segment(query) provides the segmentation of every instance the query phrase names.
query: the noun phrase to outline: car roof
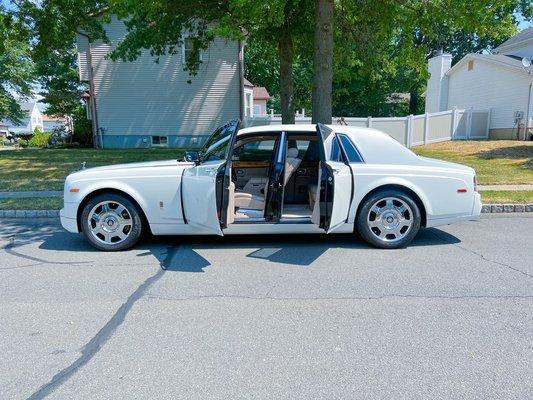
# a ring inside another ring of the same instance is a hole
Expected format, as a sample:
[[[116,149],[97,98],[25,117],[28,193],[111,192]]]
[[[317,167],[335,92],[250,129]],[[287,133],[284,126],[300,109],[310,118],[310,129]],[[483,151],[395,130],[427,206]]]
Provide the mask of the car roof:
[[[405,163],[409,164],[416,160],[416,155],[400,143],[384,132],[371,128],[340,125],[326,125],[337,133],[347,134],[355,144],[365,160],[370,163]],[[287,132],[306,132],[311,133],[316,132],[316,124],[282,124],[280,125],[270,125],[249,127],[239,130],[238,136],[253,133],[271,133],[284,131]]]
[[[316,133],[316,124],[279,124],[277,125],[266,125],[243,128],[238,131],[238,136],[241,135],[253,133],[271,133],[284,131],[287,132],[301,132]],[[388,141],[392,138],[384,132],[372,128],[348,126],[344,125],[325,125],[335,132],[349,134],[352,138],[363,137],[371,137],[372,140],[377,141],[384,140]]]

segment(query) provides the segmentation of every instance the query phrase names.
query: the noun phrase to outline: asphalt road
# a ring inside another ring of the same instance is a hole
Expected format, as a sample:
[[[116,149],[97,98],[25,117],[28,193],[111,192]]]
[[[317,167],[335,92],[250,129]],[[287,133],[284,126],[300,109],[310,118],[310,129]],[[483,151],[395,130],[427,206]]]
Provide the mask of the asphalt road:
[[[479,221],[422,231],[409,249],[387,251],[372,249],[351,236],[240,237],[222,238],[151,238],[134,250],[120,253],[99,253],[90,248],[79,235],[68,234],[48,221],[0,221],[0,399],[107,399],[132,398],[191,399],[531,399],[533,395],[533,258],[532,241],[533,215],[486,215]]]

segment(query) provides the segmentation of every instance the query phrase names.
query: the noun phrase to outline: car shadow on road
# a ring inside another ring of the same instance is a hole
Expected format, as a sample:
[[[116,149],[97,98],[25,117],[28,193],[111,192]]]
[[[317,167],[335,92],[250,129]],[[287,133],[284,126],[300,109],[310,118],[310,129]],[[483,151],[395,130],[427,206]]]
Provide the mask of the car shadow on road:
[[[162,237],[151,237],[138,247],[148,246],[151,250],[141,255],[152,255],[158,258],[162,268],[170,271],[193,272],[203,272],[211,263],[197,252],[205,249],[250,250],[244,257],[267,260],[274,263],[291,265],[297,267],[308,267],[328,250],[334,248],[363,252],[374,251],[383,251],[370,246],[354,235],[346,234],[324,236],[314,235],[239,235],[222,237],[204,236],[182,237],[178,236]],[[461,242],[458,238],[446,232],[433,228],[422,229],[410,245],[412,247],[456,244]],[[164,244],[167,250],[163,255],[153,249]]]
[[[244,256],[253,259],[261,259],[276,263],[291,265],[297,267],[308,267],[331,247],[362,252],[389,251],[376,249],[368,245],[355,235],[346,234],[326,235],[310,235],[239,235],[222,237],[210,236],[167,236],[161,237],[147,236],[133,250],[140,251],[138,257],[155,257],[163,270],[181,272],[203,272],[211,263],[198,252],[206,249],[249,250]],[[60,226],[44,222],[40,224],[31,224],[27,222],[12,221],[0,224],[0,236],[4,241],[10,238],[14,240],[12,248],[32,242],[41,242],[38,248],[47,251],[84,252],[98,252],[84,240],[82,235],[71,234],[63,230]],[[444,231],[434,228],[422,229],[409,247],[445,245],[460,243],[458,238]]]

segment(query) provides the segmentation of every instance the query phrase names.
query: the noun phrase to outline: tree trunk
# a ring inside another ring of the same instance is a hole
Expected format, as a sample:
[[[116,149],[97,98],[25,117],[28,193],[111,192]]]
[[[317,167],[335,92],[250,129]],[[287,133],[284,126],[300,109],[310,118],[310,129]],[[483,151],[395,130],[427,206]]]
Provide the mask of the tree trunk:
[[[278,42],[278,49],[280,61],[280,88],[282,123],[285,124],[295,124],[294,93],[293,70],[294,53],[293,40],[288,23],[285,23],[280,30]]]
[[[315,0],[315,29],[314,52],[314,71],[312,101],[312,122],[331,124],[332,120],[332,90],[333,68],[333,22],[334,0]]]
[[[410,92],[409,109],[409,114],[413,114],[414,115],[418,114],[419,110],[419,87],[420,86],[416,85],[415,86],[411,88]]]

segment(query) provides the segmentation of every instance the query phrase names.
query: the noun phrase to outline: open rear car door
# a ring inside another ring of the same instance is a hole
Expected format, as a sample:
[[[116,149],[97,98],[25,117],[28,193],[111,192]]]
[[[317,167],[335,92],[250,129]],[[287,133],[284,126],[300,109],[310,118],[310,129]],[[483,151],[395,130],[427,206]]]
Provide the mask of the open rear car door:
[[[231,163],[230,156],[240,124],[240,120],[235,119],[220,127],[213,133],[204,146],[200,156],[200,163],[194,167],[185,170],[182,177],[181,190],[181,198],[185,223],[196,227],[203,232],[212,234],[223,235],[222,229],[226,227],[228,217],[227,213],[231,180]]]
[[[320,214],[319,227],[330,233],[336,230],[347,221],[353,193],[353,174],[340,144],[333,130],[322,124],[317,124],[317,132],[318,138],[320,159],[319,182],[319,200]]]

